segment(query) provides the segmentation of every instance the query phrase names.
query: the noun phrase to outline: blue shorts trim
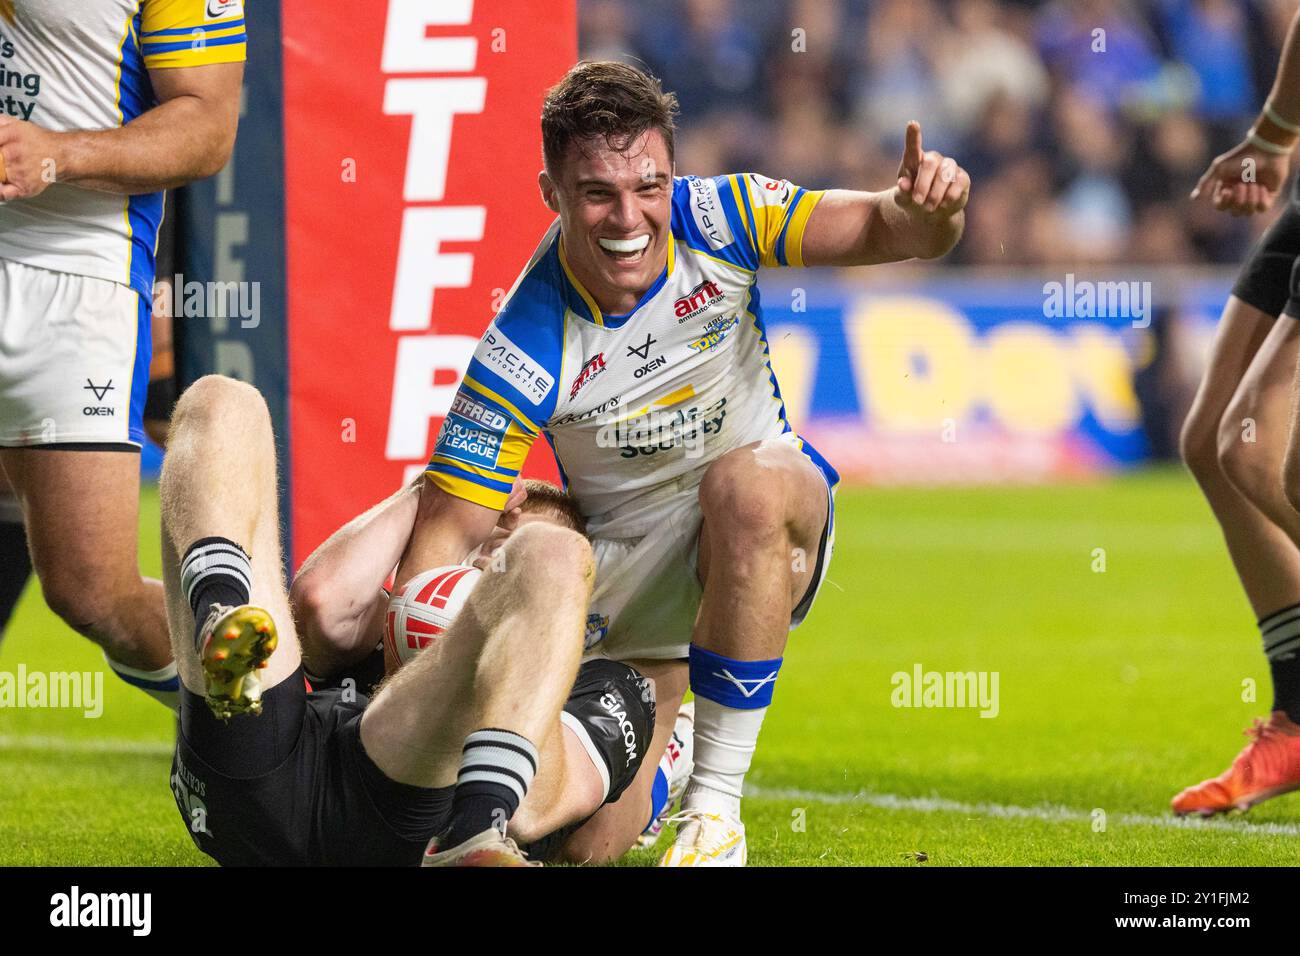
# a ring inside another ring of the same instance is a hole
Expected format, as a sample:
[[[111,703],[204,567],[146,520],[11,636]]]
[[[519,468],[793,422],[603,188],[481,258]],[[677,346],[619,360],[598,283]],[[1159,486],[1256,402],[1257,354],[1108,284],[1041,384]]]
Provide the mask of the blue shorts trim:
[[[135,357],[132,374],[128,423],[128,441],[143,446],[146,440],[144,425],[144,411],[146,402],[152,353],[151,321],[152,315],[152,301],[137,292],[137,323]]]

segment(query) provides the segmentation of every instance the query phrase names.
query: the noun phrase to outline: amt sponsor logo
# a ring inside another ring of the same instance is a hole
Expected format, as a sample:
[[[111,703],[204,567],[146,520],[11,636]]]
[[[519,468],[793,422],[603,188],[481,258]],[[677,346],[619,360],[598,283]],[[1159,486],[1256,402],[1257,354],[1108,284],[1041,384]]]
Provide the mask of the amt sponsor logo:
[[[704,280],[686,295],[676,300],[674,304],[674,312],[678,319],[678,325],[701,314],[724,299],[725,295],[713,280]]]
[[[603,351],[593,356],[586,361],[579,373],[572,382],[569,397],[571,401],[580,390],[599,374],[605,370],[606,366]]]

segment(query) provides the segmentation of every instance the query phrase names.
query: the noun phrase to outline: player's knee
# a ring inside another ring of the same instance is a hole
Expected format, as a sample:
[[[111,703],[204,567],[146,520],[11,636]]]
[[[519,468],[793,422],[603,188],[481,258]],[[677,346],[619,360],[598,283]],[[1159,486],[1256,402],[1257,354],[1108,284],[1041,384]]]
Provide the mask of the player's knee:
[[[1296,449],[1289,449],[1284,463],[1282,476],[1283,482],[1283,491],[1286,500],[1292,509],[1300,512],[1300,454],[1294,453]]]
[[[725,533],[726,539],[747,542],[772,540],[779,536],[787,521],[785,484],[779,471],[756,467],[750,449],[741,449],[722,457],[709,466],[701,483],[699,494],[701,512],[712,528]]]
[[[594,865],[611,862],[619,858],[631,845],[635,840],[635,834],[630,841],[620,839],[621,834],[612,834],[602,818],[598,817],[580,828],[566,840],[560,851],[560,858],[563,862],[579,865]]]
[[[120,597],[121,582],[90,567],[67,569],[57,566],[37,566],[37,571],[47,605],[61,619],[76,631],[92,636],[103,631],[105,623],[113,617]]]
[[[1258,444],[1248,422],[1247,428],[1237,427],[1239,417],[1230,410],[1222,419],[1217,430],[1216,453],[1217,465],[1237,489],[1244,494],[1251,495],[1259,486],[1260,474],[1263,464],[1262,457],[1258,452]]]
[[[270,426],[269,410],[261,393],[252,385],[226,376],[213,374],[198,379],[182,393],[173,413],[172,424],[173,435],[180,429],[208,428],[228,429],[232,422]]]
[[[537,578],[547,585],[563,587],[567,582],[590,580],[594,573],[594,561],[590,545],[585,537],[570,529],[542,522],[535,522],[524,525],[514,532],[505,546],[507,569],[514,563],[531,578]]]
[[[1181,458],[1194,475],[1199,476],[1220,470],[1219,457],[1219,421],[1214,418],[1194,413],[1185,418],[1179,437],[1179,447]]]

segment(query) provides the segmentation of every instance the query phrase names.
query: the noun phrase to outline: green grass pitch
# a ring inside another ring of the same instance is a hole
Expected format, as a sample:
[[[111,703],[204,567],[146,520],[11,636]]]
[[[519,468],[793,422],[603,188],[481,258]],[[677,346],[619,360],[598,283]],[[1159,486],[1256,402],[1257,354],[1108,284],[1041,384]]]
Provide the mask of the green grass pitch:
[[[1264,865],[1289,863],[1300,828],[1300,794],[1269,801],[1242,817],[1179,826],[1166,810],[1174,791],[1223,769],[1244,741],[1238,731],[1268,709],[1271,692],[1257,634],[1212,520],[1189,478],[1175,470],[1159,470],[1092,484],[1022,489],[843,489],[839,495],[837,552],[822,596],[808,623],[793,635],[743,803],[752,864],[929,866],[992,865]],[[106,675],[104,714],[96,720],[63,710],[0,709],[0,864],[205,864],[184,832],[168,788],[170,717],[144,696]],[[52,617],[32,584],[0,646],[0,671],[101,669],[99,652]],[[999,713],[983,719],[975,709],[893,707],[891,675],[919,665],[928,671],[987,671],[999,674]],[[142,568],[159,573],[157,490],[147,488],[142,515]],[[638,851],[626,862],[647,866],[655,854]],[[1259,700],[1244,700],[1253,681]]]

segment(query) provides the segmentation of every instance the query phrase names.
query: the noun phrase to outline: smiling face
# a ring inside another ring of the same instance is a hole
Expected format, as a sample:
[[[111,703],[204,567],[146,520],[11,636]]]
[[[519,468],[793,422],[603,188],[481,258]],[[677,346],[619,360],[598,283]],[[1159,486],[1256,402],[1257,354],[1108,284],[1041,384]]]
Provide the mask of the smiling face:
[[[565,253],[571,270],[605,313],[616,314],[628,313],[665,268],[668,254],[673,169],[668,147],[660,130],[652,128],[630,142],[625,150],[615,150],[601,136],[570,145],[558,169],[541,171],[539,182],[546,205],[559,214]]]

